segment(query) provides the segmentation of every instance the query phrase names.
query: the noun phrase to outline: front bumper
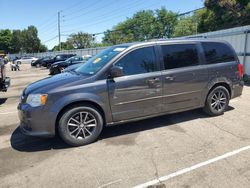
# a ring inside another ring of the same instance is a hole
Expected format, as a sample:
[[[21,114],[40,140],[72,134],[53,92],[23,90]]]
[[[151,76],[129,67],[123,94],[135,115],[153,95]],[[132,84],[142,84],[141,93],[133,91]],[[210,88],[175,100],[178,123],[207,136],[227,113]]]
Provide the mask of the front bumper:
[[[20,103],[18,106],[18,114],[20,121],[20,128],[22,132],[26,135],[44,137],[51,137],[55,136],[55,119],[52,114],[48,113],[46,113],[46,110],[42,107],[38,107],[34,108],[29,105],[24,103]]]
[[[5,93],[10,85],[11,81],[12,80],[8,77],[6,77],[4,81],[1,83],[0,82],[1,86],[0,84],[0,89],[1,91],[5,91]]]

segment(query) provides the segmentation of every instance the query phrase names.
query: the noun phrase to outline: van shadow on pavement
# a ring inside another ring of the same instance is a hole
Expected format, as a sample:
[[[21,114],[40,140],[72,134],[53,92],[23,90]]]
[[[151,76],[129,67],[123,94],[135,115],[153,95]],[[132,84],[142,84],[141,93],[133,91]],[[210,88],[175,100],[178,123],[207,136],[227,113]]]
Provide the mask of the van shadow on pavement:
[[[178,126],[176,124],[178,123],[190,121],[194,119],[205,118],[210,118],[199,109],[195,110],[174,114],[161,116],[144,120],[139,121],[110,127],[105,127],[102,132],[100,136],[99,141],[106,140],[113,137],[117,137],[122,135],[126,135],[143,131],[148,130],[155,129],[167,126],[171,126],[172,129],[174,129]],[[19,128],[16,128],[11,136],[11,144],[12,148],[19,151],[28,152],[32,152],[56,149],[65,149],[72,147],[66,144],[57,136],[53,138],[48,139],[26,136],[22,134]],[[233,110],[233,107],[229,106],[228,111]]]

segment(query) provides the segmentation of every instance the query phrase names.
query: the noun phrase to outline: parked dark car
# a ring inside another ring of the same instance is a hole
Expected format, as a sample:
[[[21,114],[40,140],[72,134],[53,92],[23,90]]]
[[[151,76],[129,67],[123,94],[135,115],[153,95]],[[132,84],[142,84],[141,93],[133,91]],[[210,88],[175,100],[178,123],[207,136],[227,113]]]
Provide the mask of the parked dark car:
[[[59,54],[61,55],[57,55],[53,58],[49,60],[45,60],[42,62],[42,66],[49,68],[50,68],[51,65],[56,62],[63,61],[64,61],[69,58],[75,56],[75,54]]]
[[[52,64],[50,68],[50,73],[48,74],[53,75],[58,74],[62,72],[65,68],[71,65],[82,63],[84,60],[84,56],[75,56],[71,57],[64,61],[60,61]]]
[[[51,56],[47,56],[45,57],[39,58],[38,60],[31,62],[31,66],[36,67],[41,67],[42,63],[45,61],[47,61],[53,59],[53,57]]]
[[[71,65],[64,69],[62,72],[73,71],[81,66],[85,63],[87,62],[85,61],[81,61],[81,62],[77,64]]]
[[[58,132],[62,139],[67,143],[74,146],[89,144],[98,138],[104,126],[108,126],[128,122],[135,121],[156,116],[199,108],[203,108],[206,113],[212,116],[222,115],[227,110],[230,99],[241,96],[243,88],[243,67],[240,63],[233,48],[227,43],[222,41],[201,39],[187,40],[166,40],[116,45],[103,51],[75,70],[50,77],[31,84],[22,92],[20,104],[18,106],[21,130],[27,135],[40,136],[54,136]]]

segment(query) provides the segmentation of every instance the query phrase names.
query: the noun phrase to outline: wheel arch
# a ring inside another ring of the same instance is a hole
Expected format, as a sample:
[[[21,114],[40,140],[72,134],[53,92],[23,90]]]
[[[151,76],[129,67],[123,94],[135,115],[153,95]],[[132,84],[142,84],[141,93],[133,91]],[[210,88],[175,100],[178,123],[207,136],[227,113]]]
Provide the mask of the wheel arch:
[[[55,132],[57,135],[58,131],[58,124],[60,119],[66,110],[75,106],[83,106],[85,105],[92,106],[97,109],[100,113],[103,119],[104,125],[105,127],[106,123],[106,119],[104,110],[98,103],[91,101],[85,100],[81,100],[79,101],[75,101],[70,103],[66,105],[61,109],[57,115],[56,119],[55,128]]]
[[[205,106],[207,99],[208,96],[213,89],[219,86],[223,86],[228,90],[230,99],[231,99],[232,93],[232,89],[230,83],[231,82],[223,81],[220,81],[216,82],[212,82],[210,83],[206,93],[205,93],[202,104],[200,105],[203,107]]]
[[[219,86],[223,86],[224,87],[228,90],[230,99],[232,94],[232,89],[229,83],[223,82],[217,82],[219,83],[215,83],[212,87],[211,86],[207,94],[206,99],[207,97],[213,89]]]

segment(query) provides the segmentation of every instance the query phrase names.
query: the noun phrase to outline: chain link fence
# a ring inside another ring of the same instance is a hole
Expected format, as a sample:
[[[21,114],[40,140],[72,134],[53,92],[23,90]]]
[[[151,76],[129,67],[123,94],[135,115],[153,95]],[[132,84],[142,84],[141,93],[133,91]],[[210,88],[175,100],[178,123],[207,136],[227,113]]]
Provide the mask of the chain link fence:
[[[74,54],[82,56],[83,55],[92,55],[92,56],[98,53],[108,47],[97,47],[99,48],[94,48],[78,49],[68,50],[56,51],[50,52],[34,53],[26,53],[20,54],[22,53],[14,54],[9,54],[9,57],[12,58],[23,56],[31,56],[39,58],[47,56],[54,56],[60,54]]]
[[[218,39],[228,41],[233,47],[237,53],[238,56],[240,61],[243,65],[244,66],[245,74],[250,75],[250,25],[247,26],[239,27],[228,29],[217,31],[200,34],[193,35],[189,36],[185,36],[184,38],[201,38],[199,37]],[[91,55],[93,56],[108,47],[99,47],[97,48],[79,49],[50,52],[39,53],[21,54],[9,54],[10,58],[13,58],[17,56],[20,57],[21,55],[30,56],[40,57],[49,56],[54,56],[58,54],[66,54],[87,55]]]

